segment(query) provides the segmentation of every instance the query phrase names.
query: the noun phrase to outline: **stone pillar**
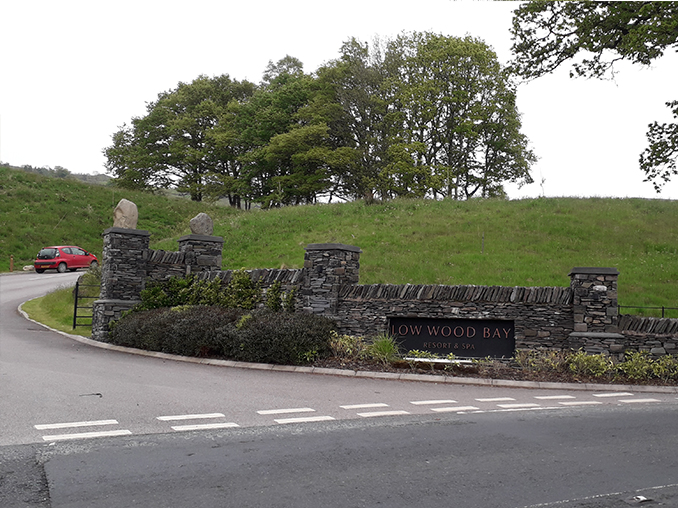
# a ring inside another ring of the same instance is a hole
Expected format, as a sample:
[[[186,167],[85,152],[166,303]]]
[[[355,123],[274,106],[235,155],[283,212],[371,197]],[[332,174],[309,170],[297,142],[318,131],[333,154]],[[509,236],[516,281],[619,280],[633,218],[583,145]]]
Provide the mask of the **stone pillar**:
[[[304,279],[301,294],[304,310],[309,312],[331,316],[337,313],[339,292],[341,287],[345,285],[357,284],[359,279],[359,262],[361,251],[359,247],[341,244],[309,244],[306,248],[304,260]]]
[[[185,262],[187,269],[187,275],[198,272],[207,271],[221,270],[222,264],[223,237],[220,237],[196,234],[191,234],[179,238],[179,252],[185,253]]]
[[[582,267],[575,267],[570,271],[571,285],[574,295],[573,307],[574,313],[574,332],[609,332],[614,333],[618,332],[618,311],[617,286],[619,272],[614,268]]]
[[[146,270],[146,264],[144,252],[148,250],[150,235],[148,231],[115,227],[104,230],[103,257],[100,299],[93,303],[92,336],[95,340],[106,341],[110,322],[120,318],[123,312],[130,309],[140,301],[140,293],[145,288]]]

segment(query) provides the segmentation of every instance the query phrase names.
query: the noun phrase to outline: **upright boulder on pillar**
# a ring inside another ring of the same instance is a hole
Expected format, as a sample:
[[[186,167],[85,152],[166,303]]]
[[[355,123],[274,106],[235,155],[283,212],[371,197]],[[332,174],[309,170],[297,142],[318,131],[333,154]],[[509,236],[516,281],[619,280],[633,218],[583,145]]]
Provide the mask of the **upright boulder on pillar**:
[[[201,212],[197,216],[190,220],[190,227],[192,234],[196,235],[200,235],[211,236],[213,233],[213,221],[210,216],[206,214]]]
[[[126,199],[121,199],[116,207],[114,211],[114,222],[113,227],[117,227],[127,229],[136,229],[138,221],[138,210],[136,204]]]

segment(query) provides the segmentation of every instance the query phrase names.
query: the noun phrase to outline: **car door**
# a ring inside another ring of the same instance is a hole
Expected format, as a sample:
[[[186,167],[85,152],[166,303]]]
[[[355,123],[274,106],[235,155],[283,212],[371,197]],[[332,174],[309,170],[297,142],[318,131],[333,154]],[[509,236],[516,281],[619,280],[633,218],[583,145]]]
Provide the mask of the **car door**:
[[[63,247],[59,249],[60,253],[60,261],[65,262],[68,268],[74,268],[74,256],[72,255],[72,251],[70,247]]]
[[[85,251],[77,247],[71,247],[71,252],[73,255],[73,264],[72,268],[84,268],[88,267],[88,257]]]

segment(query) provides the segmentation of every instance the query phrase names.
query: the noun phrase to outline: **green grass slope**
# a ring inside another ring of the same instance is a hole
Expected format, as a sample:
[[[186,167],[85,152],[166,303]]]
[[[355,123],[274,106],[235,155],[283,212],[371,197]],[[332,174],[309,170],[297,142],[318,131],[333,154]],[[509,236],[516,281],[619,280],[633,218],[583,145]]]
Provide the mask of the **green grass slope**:
[[[233,211],[222,207],[217,208],[183,199],[130,191],[86,183],[73,179],[60,179],[47,177],[0,166],[0,271],[8,271],[10,256],[14,256],[15,268],[20,270],[23,265],[32,264],[39,249],[46,245],[75,244],[91,251],[100,257],[102,248],[102,231],[113,225],[113,211],[120,199],[125,198],[137,203],[139,211],[139,229],[149,230],[155,240],[178,237],[176,231],[188,231],[188,221],[201,211],[217,216],[228,215]]]
[[[362,202],[292,208],[236,214],[217,220],[214,233],[224,237],[224,266],[229,268],[280,267],[302,267],[305,246],[309,243],[337,242],[361,247],[361,283],[383,283],[569,286],[568,272],[575,266],[616,267],[620,272],[620,304],[678,307],[678,202],[634,199],[581,199],[559,198],[512,201],[476,200],[465,202],[418,200],[402,200],[366,207]]]
[[[597,199],[555,198],[512,201],[492,200],[473,200],[466,202],[419,200],[399,200],[371,206],[358,202],[243,212],[179,199],[56,179],[0,168],[0,270],[7,271],[10,253],[15,256],[16,265],[30,264],[38,250],[46,244],[76,243],[100,256],[103,230],[112,225],[113,208],[122,197],[135,201],[139,209],[139,228],[151,231],[151,248],[176,250],[179,236],[189,233],[188,220],[203,210],[215,220],[215,235],[224,236],[224,268],[298,268],[303,265],[304,247],[310,243],[338,242],[361,247],[361,284],[382,283],[568,286],[570,269],[576,266],[616,267],[620,272],[619,294],[620,305],[678,307],[678,201],[631,199]]]

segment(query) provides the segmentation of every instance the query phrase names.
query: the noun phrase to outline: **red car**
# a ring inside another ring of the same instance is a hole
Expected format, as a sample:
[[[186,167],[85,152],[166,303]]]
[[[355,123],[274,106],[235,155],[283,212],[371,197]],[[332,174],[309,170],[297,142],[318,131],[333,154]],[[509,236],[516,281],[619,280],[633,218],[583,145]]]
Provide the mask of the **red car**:
[[[94,268],[98,266],[98,261],[96,256],[76,246],[52,246],[44,248],[38,253],[37,258],[34,262],[34,268],[37,273],[42,273],[47,269],[55,269],[60,273],[64,273],[66,270],[75,271],[79,268]]]

